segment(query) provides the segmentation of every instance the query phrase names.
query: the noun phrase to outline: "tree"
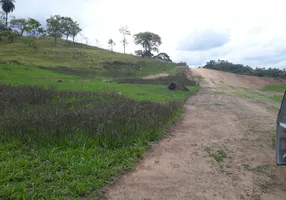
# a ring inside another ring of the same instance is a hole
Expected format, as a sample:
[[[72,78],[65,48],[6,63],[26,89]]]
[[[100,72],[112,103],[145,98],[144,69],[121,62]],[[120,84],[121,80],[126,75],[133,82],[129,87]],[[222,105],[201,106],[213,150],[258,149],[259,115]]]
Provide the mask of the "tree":
[[[2,7],[2,9],[6,14],[5,21],[6,19],[6,28],[8,28],[8,15],[9,13],[14,11],[15,9],[15,4],[14,6],[15,0],[0,0],[0,3]]]
[[[139,56],[143,56],[143,51],[141,50],[136,50],[135,53],[135,55]]]
[[[4,12],[0,12],[0,31],[4,30],[5,28],[5,13]]]
[[[66,36],[66,40],[68,40],[69,37],[72,33],[71,34],[72,30],[72,26],[74,22],[70,17],[62,17],[60,18],[61,28],[62,34]]]
[[[136,45],[140,45],[142,46],[144,50],[142,56],[145,56],[152,57],[152,51],[158,52],[159,51],[158,47],[160,46],[162,42],[161,43],[161,38],[159,35],[149,32],[141,32],[134,35],[134,41]]]
[[[207,62],[205,66],[202,67],[205,68],[217,70],[218,70],[235,73],[239,74],[255,76],[264,77],[285,78],[285,75],[283,71],[279,69],[275,68],[267,68],[269,69],[263,68],[256,68],[254,69],[249,66],[245,66],[241,64],[234,64],[230,62],[222,60],[214,61],[216,60],[212,60],[208,62]]]
[[[119,30],[119,31],[123,36],[123,40],[121,41],[123,45],[124,49],[124,53],[125,55],[125,51],[127,44],[128,46],[127,36],[132,34],[129,32],[131,31],[129,31],[127,26],[122,26]]]
[[[73,43],[75,38],[82,30],[79,26],[78,22],[76,22],[76,21],[72,23],[70,28],[71,28],[70,36],[71,35],[73,39]]]
[[[22,36],[28,23],[28,21],[27,20],[23,18],[18,18],[20,19],[12,19],[10,22],[10,27],[20,35]]]
[[[55,43],[56,45],[57,43],[57,39],[58,37],[62,37],[62,31],[61,20],[60,22],[61,18],[59,15],[54,15],[56,16],[51,16],[50,18],[46,20],[47,24],[47,32],[50,36],[54,37]]]
[[[81,37],[85,40],[86,45],[88,45],[89,38],[81,33],[81,35],[80,33]]]
[[[5,31],[1,31],[0,34],[0,41],[2,41],[2,37],[7,37],[8,41],[8,42],[13,43],[15,39],[16,37],[17,39],[18,34],[10,30],[3,30]]]
[[[97,44],[97,47],[99,47],[99,41],[96,37],[95,40]]]
[[[164,53],[159,53],[159,54],[153,57],[153,58],[161,60],[169,61],[172,62],[172,60],[170,58],[168,54]]]
[[[115,42],[111,39],[109,39],[108,42],[109,46],[111,51],[113,51],[113,47],[115,46]]]
[[[32,18],[29,18],[27,23],[24,29],[28,35],[28,36],[32,37],[36,37],[40,35],[42,35],[46,32],[45,31],[41,26],[40,22]]]

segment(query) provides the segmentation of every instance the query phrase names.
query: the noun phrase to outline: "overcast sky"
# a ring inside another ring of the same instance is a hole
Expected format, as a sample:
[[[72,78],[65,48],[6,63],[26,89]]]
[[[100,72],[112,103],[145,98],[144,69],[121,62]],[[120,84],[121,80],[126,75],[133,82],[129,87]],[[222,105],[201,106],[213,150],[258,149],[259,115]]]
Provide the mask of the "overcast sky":
[[[59,14],[63,16],[69,16],[78,21],[83,29],[83,34],[89,38],[89,44],[95,45],[98,38],[100,47],[108,48],[107,41],[110,37],[116,42],[115,51],[123,52],[123,48],[120,43],[121,37],[118,30],[122,25],[127,25],[132,34],[145,31],[153,32],[161,36],[163,42],[159,49],[162,52],[168,53],[174,61],[185,61],[191,66],[200,66],[212,59],[225,59],[231,62],[245,64],[255,67],[271,67],[286,68],[286,14],[285,10],[286,4],[285,0],[177,0],[175,1],[165,0],[83,0],[79,1],[71,0],[16,0],[16,9],[11,15],[18,17],[32,17],[37,19],[42,22],[52,15]],[[125,52],[130,53],[139,48],[133,45],[133,37],[128,37],[130,44]],[[78,37],[76,41],[83,41],[82,37]]]

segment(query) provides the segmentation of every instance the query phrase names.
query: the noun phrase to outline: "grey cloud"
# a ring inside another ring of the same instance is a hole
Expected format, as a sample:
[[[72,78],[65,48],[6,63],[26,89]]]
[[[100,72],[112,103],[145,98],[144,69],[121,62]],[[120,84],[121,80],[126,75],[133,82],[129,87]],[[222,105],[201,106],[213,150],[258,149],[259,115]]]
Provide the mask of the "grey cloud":
[[[229,43],[220,47],[204,51],[182,51],[178,54],[178,58],[185,61],[192,66],[200,66],[204,65],[207,61],[215,59],[227,60],[231,62],[246,65],[253,67],[265,67],[278,68],[282,69],[286,68],[286,37],[275,37],[270,40],[261,42],[260,40],[256,41],[253,43],[248,42],[244,43]]]
[[[228,33],[224,32],[218,32],[212,29],[205,29],[203,30],[197,30],[190,34],[186,39],[182,41],[180,46],[179,49],[185,51],[205,51],[222,46],[227,43],[229,42],[230,38]]]
[[[281,37],[277,37],[270,40],[272,41],[268,43],[262,47],[260,51],[255,52],[251,55],[245,57],[244,60],[247,62],[252,63],[256,65],[262,66],[277,67],[277,66],[282,67],[280,63],[284,63],[286,60],[286,48],[285,44],[286,42],[286,38]],[[285,65],[284,68],[286,67]]]
[[[179,54],[177,60],[184,61],[190,66],[194,66],[199,67],[197,66],[202,66],[208,61],[214,59],[222,59],[224,55],[224,54],[222,51],[218,50],[216,51],[184,51]]]
[[[286,68],[286,65],[282,66],[281,67],[280,63],[285,63],[286,59],[286,51],[280,51],[282,52],[278,52],[266,54],[262,56],[252,56],[246,57],[244,58],[244,62],[249,64],[250,66],[254,67],[258,66],[259,67],[272,67]]]

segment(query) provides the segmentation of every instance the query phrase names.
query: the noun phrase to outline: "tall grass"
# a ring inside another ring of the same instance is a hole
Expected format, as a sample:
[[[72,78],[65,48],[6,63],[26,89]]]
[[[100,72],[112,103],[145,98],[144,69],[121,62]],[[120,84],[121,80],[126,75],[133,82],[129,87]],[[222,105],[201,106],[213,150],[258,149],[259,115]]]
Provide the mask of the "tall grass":
[[[100,145],[111,147],[117,147],[121,145],[131,144],[140,140],[153,140],[157,138],[156,131],[164,127],[167,122],[173,119],[173,116],[180,107],[179,103],[172,102],[166,103],[157,103],[146,101],[137,102],[126,98],[116,93],[61,91],[57,91],[53,89],[44,89],[38,86],[26,86],[14,87],[3,85],[0,88],[0,115],[1,139],[7,139],[14,137],[19,137],[24,141],[30,142],[31,140],[37,143],[46,143],[57,142],[61,139],[66,139],[73,140],[75,136],[79,134],[89,139]]]
[[[18,86],[14,87],[0,84],[0,198],[9,199],[76,199],[90,197],[92,191],[96,191],[124,170],[131,168],[136,159],[144,153],[145,148],[149,146],[151,142],[157,140],[163,135],[166,128],[179,117],[182,112],[182,103],[175,102],[161,103],[146,101],[137,101],[129,99],[117,93],[107,92],[95,92],[59,91],[52,88],[42,88],[38,86]]]

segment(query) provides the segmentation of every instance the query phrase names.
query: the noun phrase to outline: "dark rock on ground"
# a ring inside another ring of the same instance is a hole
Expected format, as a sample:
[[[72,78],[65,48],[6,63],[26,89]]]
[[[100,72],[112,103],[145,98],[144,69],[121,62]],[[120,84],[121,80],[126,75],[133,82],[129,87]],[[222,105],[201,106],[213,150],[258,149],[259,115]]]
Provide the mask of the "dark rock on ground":
[[[185,91],[189,91],[184,85],[183,83],[182,85],[174,82],[172,82],[168,87],[169,90],[174,90]]]

